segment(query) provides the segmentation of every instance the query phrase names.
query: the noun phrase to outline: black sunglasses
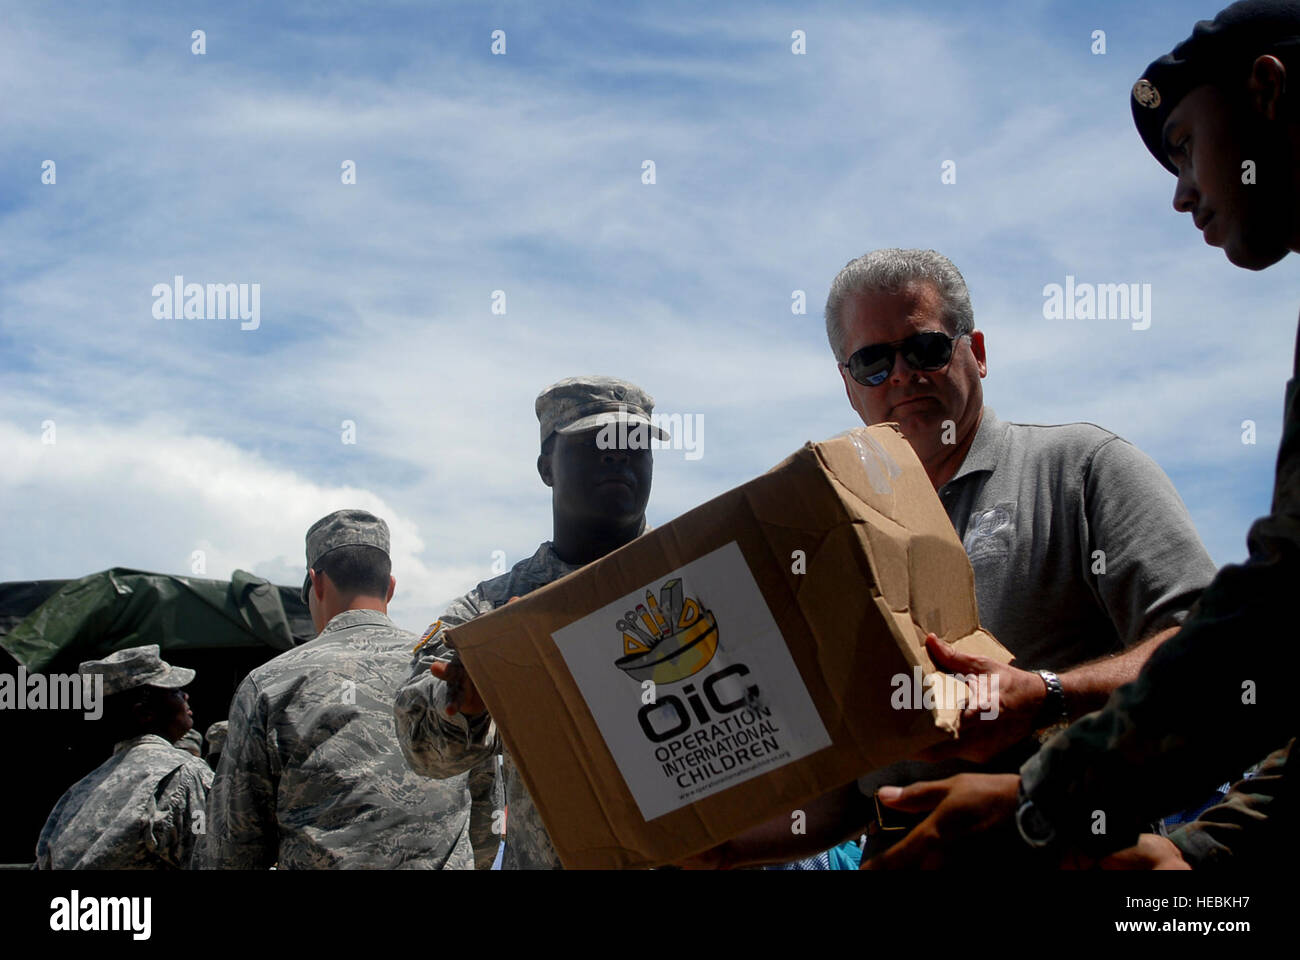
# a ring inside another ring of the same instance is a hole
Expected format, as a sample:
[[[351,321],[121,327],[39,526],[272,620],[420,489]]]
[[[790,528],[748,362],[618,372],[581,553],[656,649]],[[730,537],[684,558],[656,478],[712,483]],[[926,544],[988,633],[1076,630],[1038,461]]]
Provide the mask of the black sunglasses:
[[[868,345],[854,352],[842,366],[846,367],[855,381],[867,386],[878,386],[886,380],[893,368],[896,353],[901,353],[906,363],[916,371],[932,372],[943,368],[950,362],[956,341],[970,334],[966,333],[951,336],[941,332],[934,331],[915,334],[899,341]]]

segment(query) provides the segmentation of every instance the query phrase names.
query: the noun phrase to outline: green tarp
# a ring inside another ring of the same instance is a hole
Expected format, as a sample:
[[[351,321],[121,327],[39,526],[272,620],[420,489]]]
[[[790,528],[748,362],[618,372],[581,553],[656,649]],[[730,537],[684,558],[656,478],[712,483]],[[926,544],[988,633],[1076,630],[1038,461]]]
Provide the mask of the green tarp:
[[[115,568],[65,584],[0,639],[0,645],[29,670],[75,672],[77,663],[129,646],[156,643],[165,651],[264,646],[283,652],[315,635],[304,607],[289,588],[278,587],[245,571],[235,571],[231,580],[196,579]]]
[[[158,643],[167,662],[196,670],[196,678],[186,689],[198,731],[227,716],[232,694],[249,671],[294,645],[315,637],[308,611],[298,595],[299,587],[278,587],[243,571],[236,571],[231,580],[196,579],[116,568],[72,581],[29,581],[0,584],[0,673],[16,676],[19,663],[31,673],[75,674],[79,663],[132,645]],[[51,709],[0,709],[0,768],[17,788],[5,792],[5,825],[0,831],[0,863],[31,863],[41,826],[57,799],[68,787],[104,761],[110,748],[94,721],[85,719],[82,711]]]

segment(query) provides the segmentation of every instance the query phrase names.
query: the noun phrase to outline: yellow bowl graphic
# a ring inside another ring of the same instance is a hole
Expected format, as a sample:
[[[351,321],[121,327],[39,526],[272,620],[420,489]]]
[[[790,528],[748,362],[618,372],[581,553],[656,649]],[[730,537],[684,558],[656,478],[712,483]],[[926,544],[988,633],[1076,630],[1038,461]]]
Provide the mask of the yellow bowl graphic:
[[[649,651],[622,657],[614,664],[637,681],[651,680],[657,684],[680,681],[703,669],[715,655],[718,642],[717,624],[713,612],[705,612],[690,627],[662,641]]]

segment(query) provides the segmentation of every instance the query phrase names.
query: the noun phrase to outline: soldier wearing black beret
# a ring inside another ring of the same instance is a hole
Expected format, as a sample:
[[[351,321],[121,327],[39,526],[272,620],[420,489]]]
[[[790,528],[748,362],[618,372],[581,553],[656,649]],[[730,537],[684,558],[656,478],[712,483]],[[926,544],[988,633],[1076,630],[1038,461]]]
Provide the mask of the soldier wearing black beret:
[[[1080,720],[1050,741],[1014,775],[963,774],[952,779],[881,790],[878,798],[892,807],[931,814],[908,838],[868,865],[874,867],[935,866],[962,858],[977,834],[1013,823],[1025,847],[1084,865],[1100,861],[1105,866],[1180,866],[1215,847],[1212,835],[1178,847],[1146,833],[1139,844],[1140,825],[1195,800],[1208,784],[1223,782],[1282,744],[1293,743],[1297,723],[1286,671],[1295,637],[1294,595],[1300,576],[1300,340],[1293,378],[1287,385],[1272,512],[1251,526],[1248,561],[1221,569],[1178,633],[1151,656],[1135,682],[1117,690],[1104,709]],[[1300,1],[1245,0],[1196,25],[1191,37],[1148,66],[1131,91],[1131,107],[1139,134],[1156,159],[1176,177],[1172,206],[1189,215],[1209,245],[1222,248],[1231,263],[1262,270],[1300,248]],[[1289,863],[1296,847],[1296,819],[1281,808],[1294,806],[1294,773],[1278,775],[1279,753],[1270,757],[1271,792],[1280,798],[1269,812],[1270,843],[1251,843],[1278,864]],[[1239,811],[1218,818],[1222,826],[1244,823]],[[1105,812],[1106,829],[1095,832],[1096,811]]]

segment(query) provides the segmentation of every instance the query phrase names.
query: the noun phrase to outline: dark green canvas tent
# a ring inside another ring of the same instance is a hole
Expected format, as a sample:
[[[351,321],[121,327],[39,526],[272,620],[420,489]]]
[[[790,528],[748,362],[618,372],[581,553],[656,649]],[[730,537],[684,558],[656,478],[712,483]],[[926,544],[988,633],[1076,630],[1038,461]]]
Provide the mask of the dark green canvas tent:
[[[201,732],[214,722],[225,718],[233,691],[252,668],[316,635],[296,587],[280,587],[240,570],[229,580],[198,579],[115,568],[72,581],[34,581],[0,584],[0,672],[17,678],[20,665],[26,674],[75,674],[79,663],[131,646],[157,643],[166,661],[196,670],[196,680],[187,688],[196,728]],[[107,758],[109,746],[80,711],[42,709],[4,709],[0,711],[0,768],[6,772],[6,828],[0,832],[0,863],[31,863],[41,825],[61,793]]]

